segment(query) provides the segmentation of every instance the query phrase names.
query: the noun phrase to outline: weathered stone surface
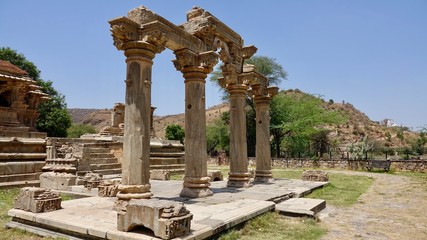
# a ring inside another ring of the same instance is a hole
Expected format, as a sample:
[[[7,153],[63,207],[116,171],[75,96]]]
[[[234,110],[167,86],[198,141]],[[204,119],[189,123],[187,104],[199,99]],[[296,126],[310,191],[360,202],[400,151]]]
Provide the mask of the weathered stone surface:
[[[26,187],[21,189],[19,194],[15,202],[14,208],[20,209],[25,211],[29,211],[34,213],[55,211],[61,208],[61,198],[58,194],[54,193],[49,190],[42,188]]]
[[[182,203],[164,200],[153,199],[143,200],[139,200],[131,199],[127,205],[118,212],[117,217],[117,229],[120,231],[129,231],[139,226],[143,226],[152,230],[155,236],[165,239],[171,239],[177,237],[184,236],[189,234],[193,215],[188,211]]]
[[[119,190],[118,191],[118,187],[121,181],[103,180],[98,187],[98,196],[101,197],[116,197],[117,194]]]
[[[208,171],[208,177],[210,178],[210,182],[215,181],[223,181],[223,175],[221,171],[219,170],[212,170]]]
[[[326,172],[318,170],[305,170],[302,175],[302,180],[311,181],[315,181],[328,182],[329,180],[328,174]]]
[[[93,188],[97,188],[100,184],[102,180],[102,176],[98,174],[90,172],[88,174],[87,172],[83,178],[83,183],[84,187],[90,190]]]
[[[77,184],[76,183],[77,176],[73,174],[67,173],[46,172],[40,175],[40,187],[48,189],[67,190],[69,186]]]
[[[169,171],[161,170],[151,170],[150,173],[150,179],[153,180],[168,180],[170,179],[170,175]]]

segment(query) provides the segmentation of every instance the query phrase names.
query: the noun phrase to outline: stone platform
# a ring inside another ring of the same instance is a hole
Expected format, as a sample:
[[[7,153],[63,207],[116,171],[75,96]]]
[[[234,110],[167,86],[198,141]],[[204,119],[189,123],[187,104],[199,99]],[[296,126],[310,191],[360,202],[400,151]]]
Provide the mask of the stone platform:
[[[179,198],[179,193],[182,187],[182,181],[151,181],[153,198],[183,202],[185,206],[193,215],[190,235],[179,239],[205,239],[268,211],[275,209],[275,202],[277,203],[295,196],[302,196],[317,188],[322,187],[328,183],[322,182],[311,182],[299,180],[280,179],[273,183],[255,184],[252,188],[240,189],[226,188],[226,181],[213,182],[211,188],[215,195],[211,197],[196,199]],[[146,229],[140,229],[130,232],[122,232],[117,230],[117,213],[112,210],[115,198],[90,197],[66,201],[62,203],[63,209],[52,212],[36,214],[15,209],[9,210],[9,215],[13,217],[12,222],[6,224],[10,227],[20,228],[40,234],[63,236],[71,236],[76,239],[157,239],[152,232]]]

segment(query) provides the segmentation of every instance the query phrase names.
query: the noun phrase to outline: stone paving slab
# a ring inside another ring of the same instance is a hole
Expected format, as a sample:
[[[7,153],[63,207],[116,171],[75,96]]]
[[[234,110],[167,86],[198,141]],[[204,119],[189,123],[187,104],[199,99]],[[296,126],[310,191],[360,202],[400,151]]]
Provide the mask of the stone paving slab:
[[[324,209],[326,206],[326,201],[321,199],[298,198],[293,198],[288,200],[287,200],[280,203],[276,204],[275,210],[284,215],[289,216],[304,216],[315,217],[317,213]]]
[[[211,197],[196,199],[180,198],[179,193],[182,188],[182,181],[150,181],[154,198],[179,201],[184,203],[186,207],[193,215],[193,219],[191,223],[191,234],[185,237],[176,239],[204,239],[230,228],[275,208],[275,203],[268,200],[291,194],[302,195],[326,184],[322,182],[311,182],[299,180],[280,179],[273,183],[257,184],[250,188],[242,189],[226,188],[226,181],[212,182],[211,188],[215,195]],[[40,231],[44,229],[55,229],[65,234],[74,234],[75,237],[82,236],[104,239],[157,239],[150,230],[140,229],[130,232],[121,232],[117,230],[117,213],[112,210],[115,198],[103,198],[95,196],[61,202],[63,209],[57,211],[37,214],[15,209],[10,210],[8,214],[14,217],[13,222],[21,222],[23,226],[13,226],[31,231],[30,227],[25,229],[25,225],[31,225]]]

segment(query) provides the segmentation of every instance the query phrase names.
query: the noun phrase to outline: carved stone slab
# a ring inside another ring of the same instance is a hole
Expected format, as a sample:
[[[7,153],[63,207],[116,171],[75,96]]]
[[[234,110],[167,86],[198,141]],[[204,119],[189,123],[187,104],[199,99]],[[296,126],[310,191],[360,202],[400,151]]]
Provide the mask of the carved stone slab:
[[[326,172],[318,170],[305,170],[302,175],[302,180],[311,181],[315,181],[328,182],[329,180],[328,174]]]
[[[167,200],[149,199],[132,199],[125,207],[118,211],[117,220],[117,229],[120,231],[129,231],[139,226],[143,226],[152,230],[155,236],[165,239],[171,239],[177,237],[188,235],[190,232],[191,221],[193,216],[185,207],[182,203]]]
[[[15,201],[14,208],[20,209],[25,211],[29,211],[35,213],[55,211],[56,210],[61,209],[61,202],[62,200],[59,194],[54,193],[49,190],[42,188],[29,187],[25,187],[21,189],[19,194]]]

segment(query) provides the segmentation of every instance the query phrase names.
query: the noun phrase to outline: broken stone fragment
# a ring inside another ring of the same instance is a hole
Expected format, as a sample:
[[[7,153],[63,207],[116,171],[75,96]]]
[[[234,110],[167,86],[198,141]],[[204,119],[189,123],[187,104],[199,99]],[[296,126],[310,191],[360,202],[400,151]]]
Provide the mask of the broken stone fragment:
[[[118,212],[117,219],[117,229],[120,231],[129,231],[139,226],[143,226],[152,230],[155,236],[165,239],[171,239],[177,237],[188,235],[190,233],[191,221],[193,216],[185,207],[182,203],[167,200],[149,199],[132,199]]]
[[[59,194],[51,192],[51,191],[43,188],[29,187],[25,187],[20,190],[19,196],[15,200],[14,208],[35,213],[55,211],[56,210],[61,209],[61,202],[62,200]]]
[[[328,174],[326,172],[318,170],[305,170],[302,175],[302,180],[311,181],[315,181],[328,182],[329,180]]]

